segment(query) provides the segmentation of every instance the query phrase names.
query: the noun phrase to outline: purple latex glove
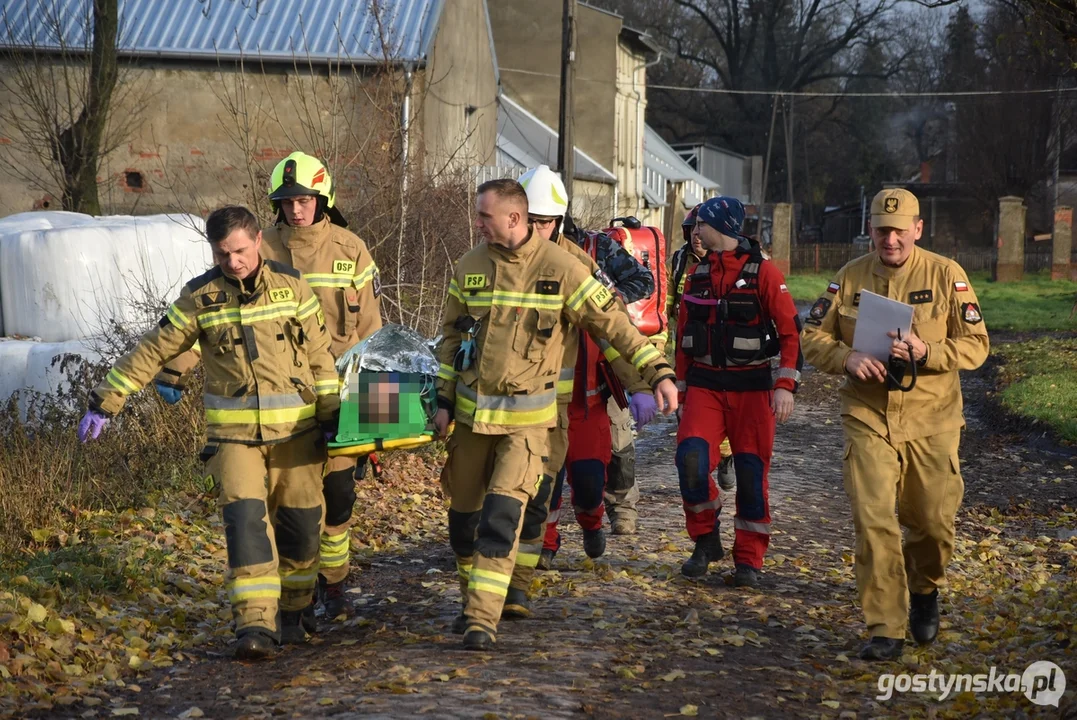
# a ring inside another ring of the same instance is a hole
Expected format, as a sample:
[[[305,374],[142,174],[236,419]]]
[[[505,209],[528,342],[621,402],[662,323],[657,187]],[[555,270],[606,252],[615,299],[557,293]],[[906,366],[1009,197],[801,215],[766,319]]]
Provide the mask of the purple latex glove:
[[[653,394],[638,392],[632,394],[629,406],[630,412],[635,422],[638,430],[653,420],[657,412],[657,406]]]
[[[77,429],[77,436],[80,442],[84,443],[91,439],[94,440],[98,438],[101,432],[110,421],[108,416],[95,410],[89,409],[85,413],[80,422]]]

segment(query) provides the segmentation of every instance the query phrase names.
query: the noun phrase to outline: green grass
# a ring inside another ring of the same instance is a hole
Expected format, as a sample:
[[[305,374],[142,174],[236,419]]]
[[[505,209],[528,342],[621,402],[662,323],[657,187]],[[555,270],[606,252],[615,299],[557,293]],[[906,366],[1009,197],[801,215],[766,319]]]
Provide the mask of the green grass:
[[[1077,338],[1041,338],[1032,341],[1000,344],[994,347],[992,352],[1006,360],[1000,373],[1007,386],[999,395],[1002,405],[1010,411],[1043,423],[1051,427],[1064,442],[1077,443]]]
[[[977,295],[989,330],[1042,331],[1077,330],[1077,317],[1069,318],[1077,296],[1077,282],[1065,281],[1051,281],[1048,273],[1026,276],[1025,280],[1015,283],[995,283],[987,273],[973,273],[970,280]],[[786,282],[795,301],[813,301],[824,292],[833,275],[792,274]]]

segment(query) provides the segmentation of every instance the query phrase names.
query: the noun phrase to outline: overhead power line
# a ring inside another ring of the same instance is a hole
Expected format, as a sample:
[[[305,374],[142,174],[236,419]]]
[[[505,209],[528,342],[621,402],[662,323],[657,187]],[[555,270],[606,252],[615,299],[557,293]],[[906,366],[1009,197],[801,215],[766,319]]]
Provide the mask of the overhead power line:
[[[648,84],[646,89],[714,94],[795,97],[844,97],[887,98],[1008,96],[1048,94],[1068,94],[1077,93],[1077,88],[1036,88],[1012,90],[952,91],[906,92],[901,91],[873,92],[841,91],[795,91],[773,90],[741,90],[656,84]],[[559,79],[560,75],[512,68],[500,68],[501,73],[513,73]],[[615,82],[578,77],[580,82],[615,85]]]

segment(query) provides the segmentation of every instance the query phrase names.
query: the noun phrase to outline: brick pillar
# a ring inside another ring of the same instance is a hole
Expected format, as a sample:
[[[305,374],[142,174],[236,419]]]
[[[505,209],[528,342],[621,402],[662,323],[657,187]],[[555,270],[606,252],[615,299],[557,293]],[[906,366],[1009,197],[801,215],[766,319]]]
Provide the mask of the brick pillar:
[[[998,251],[995,278],[997,282],[1013,282],[1023,280],[1026,208],[1021,197],[1007,196],[999,199],[999,222]]]
[[[779,203],[773,206],[773,220],[771,238],[771,260],[784,276],[790,275],[790,263],[792,220],[792,205],[785,203]]]
[[[1053,234],[1053,255],[1051,275],[1051,280],[1066,280],[1070,278],[1072,245],[1073,221],[1073,208],[1066,206],[1057,206],[1055,212]]]

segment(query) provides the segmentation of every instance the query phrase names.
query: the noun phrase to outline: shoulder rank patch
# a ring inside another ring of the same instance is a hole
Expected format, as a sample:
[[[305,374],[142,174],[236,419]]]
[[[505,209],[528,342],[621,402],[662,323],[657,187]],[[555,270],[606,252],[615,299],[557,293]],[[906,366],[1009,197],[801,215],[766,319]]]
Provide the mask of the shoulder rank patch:
[[[356,264],[355,261],[337,259],[333,263],[333,274],[345,274],[350,275],[354,273]]]
[[[961,307],[964,321],[969,324],[976,324],[982,322],[982,316],[977,303],[963,303]]]
[[[813,320],[820,321],[824,318],[832,305],[832,301],[826,298],[819,298],[809,311],[809,318]]]
[[[954,290],[957,292],[968,292],[969,288],[967,283],[962,281],[955,281],[954,286]]]
[[[600,268],[593,273],[593,277],[604,286],[609,289],[613,289],[614,284],[610,277]]]
[[[203,293],[195,297],[196,308],[203,309],[223,305],[229,302],[230,296],[227,292],[221,291]]]
[[[613,303],[613,297],[610,291],[606,287],[600,286],[590,294],[589,298],[593,305],[601,310],[605,311]]]
[[[557,295],[560,291],[560,281],[541,280],[536,282],[536,294],[543,295]]]
[[[909,297],[909,304],[923,304],[932,302],[933,298],[933,291],[929,288],[924,290],[910,292]]]
[[[476,273],[472,274],[465,274],[463,290],[479,290],[485,288],[487,284],[486,275],[481,273]]]
[[[859,305],[861,297],[861,293],[857,291],[854,295],[852,304],[855,307]]]
[[[269,290],[269,297],[271,301],[275,303],[289,301],[295,299],[294,293],[291,288],[273,288]]]
[[[832,294],[836,294],[840,289],[840,285],[832,281],[827,288],[827,292]]]
[[[786,284],[785,283],[781,283],[779,287],[780,292],[787,293],[788,293],[788,289]]]

